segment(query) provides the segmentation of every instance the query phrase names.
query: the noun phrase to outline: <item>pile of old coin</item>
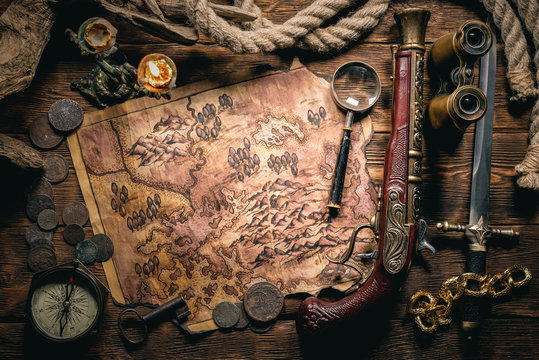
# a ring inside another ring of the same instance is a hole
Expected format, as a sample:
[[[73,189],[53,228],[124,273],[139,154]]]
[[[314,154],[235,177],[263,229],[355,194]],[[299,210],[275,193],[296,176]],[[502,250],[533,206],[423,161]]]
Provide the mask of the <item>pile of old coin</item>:
[[[61,155],[57,154],[49,154],[44,157],[43,175],[34,182],[26,192],[26,212],[29,219],[34,222],[26,231],[26,240],[30,250],[28,258],[28,264],[31,270],[36,272],[44,270],[56,265],[56,258],[54,245],[52,241],[54,231],[58,225],[59,219],[55,209],[52,184],[60,183],[68,177],[69,167],[67,160]],[[43,114],[34,119],[29,128],[29,137],[33,144],[43,150],[48,150],[57,146],[68,135],[81,125],[84,117],[83,109],[76,101],[69,99],[61,99],[52,104],[47,114]],[[83,226],[88,222],[89,216],[88,211],[85,205],[79,202],[70,203],[63,211],[62,216],[65,226],[62,236],[67,243],[76,246],[75,256],[83,263],[88,264],[97,261],[106,261],[112,256],[113,246],[110,238],[103,234],[98,234],[86,241]]]
[[[64,137],[68,135],[82,124],[84,116],[83,109],[76,101],[69,99],[60,99],[51,105],[47,114],[43,114],[37,117],[32,123],[29,128],[29,137],[33,144],[44,150],[52,149],[62,142]]]
[[[31,270],[35,272],[45,270],[56,265],[56,258],[54,245],[52,241],[54,231],[58,225],[59,221],[53,200],[54,196],[51,182],[59,182],[66,178],[68,174],[68,170],[67,161],[58,155],[50,155],[45,157],[44,173],[42,177],[36,179],[26,191],[26,213],[28,217],[33,223],[27,230],[25,235],[27,244],[30,249],[28,257],[28,264]]]
[[[28,218],[34,223],[26,230],[26,241],[30,249],[28,257],[28,264],[31,270],[36,272],[44,270],[56,265],[57,260],[54,245],[52,241],[54,231],[58,225],[59,221],[58,215],[55,210],[53,191],[51,183],[58,183],[63,181],[68,177],[69,169],[67,160],[59,154],[49,154],[44,157],[43,176],[36,179],[26,191],[26,211]],[[55,102],[50,108],[47,114],[43,114],[34,119],[29,128],[29,137],[33,144],[41,149],[46,150],[56,147],[68,133],[74,131],[83,121],[83,110],[77,102],[69,99],[63,99]]]
[[[222,329],[243,329],[248,326],[252,331],[259,333],[266,332],[271,329],[284,304],[284,299],[282,294],[278,287],[268,282],[259,282],[249,288],[244,297],[243,302],[235,303],[225,301],[218,304],[213,311],[213,319],[216,325]]]
[[[76,246],[75,255],[78,260],[85,264],[90,264],[96,261],[100,262],[107,261],[112,256],[114,248],[111,240],[106,234],[97,234],[89,239],[85,239],[85,233],[83,227],[87,222],[89,218],[89,214],[85,205],[80,202],[74,202],[66,206],[62,214],[63,221],[66,226],[62,234],[64,239],[68,244]]]

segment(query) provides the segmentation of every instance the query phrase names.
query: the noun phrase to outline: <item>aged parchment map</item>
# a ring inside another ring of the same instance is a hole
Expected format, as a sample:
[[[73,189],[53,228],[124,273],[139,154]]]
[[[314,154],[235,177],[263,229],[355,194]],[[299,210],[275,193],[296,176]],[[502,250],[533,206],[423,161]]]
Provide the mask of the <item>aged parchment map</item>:
[[[239,302],[248,288],[258,281],[268,281],[277,285],[285,295],[306,292],[314,294],[328,286],[346,287],[359,274],[327,261],[325,254],[337,257],[345,251],[348,238],[356,225],[367,221],[375,212],[375,191],[366,169],[365,147],[371,137],[372,126],[368,117],[353,125],[352,141],[341,210],[337,218],[329,218],[327,206],[345,115],[333,102],[328,83],[295,61],[290,70],[260,75],[231,75],[226,78],[188,85],[174,90],[172,100],[136,99],[108,109],[87,114],[81,128],[69,138],[69,145],[83,194],[89,209],[94,232],[105,232],[113,241],[115,249],[113,258],[103,265],[112,294],[118,301],[162,303],[180,294],[184,296],[192,312],[187,324],[192,331],[214,327],[211,317],[212,310],[221,300]],[[368,253],[377,247],[367,232],[356,248]],[[372,269],[372,259],[359,263],[367,273]]]

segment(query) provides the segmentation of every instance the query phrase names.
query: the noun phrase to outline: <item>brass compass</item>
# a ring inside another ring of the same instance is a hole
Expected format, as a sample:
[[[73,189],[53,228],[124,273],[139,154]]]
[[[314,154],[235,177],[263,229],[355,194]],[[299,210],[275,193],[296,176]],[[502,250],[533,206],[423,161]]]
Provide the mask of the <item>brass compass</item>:
[[[108,291],[104,285],[78,261],[52,268],[36,274],[32,280],[26,306],[26,313],[32,326],[38,334],[51,341],[65,343],[81,339],[96,333],[105,307]]]

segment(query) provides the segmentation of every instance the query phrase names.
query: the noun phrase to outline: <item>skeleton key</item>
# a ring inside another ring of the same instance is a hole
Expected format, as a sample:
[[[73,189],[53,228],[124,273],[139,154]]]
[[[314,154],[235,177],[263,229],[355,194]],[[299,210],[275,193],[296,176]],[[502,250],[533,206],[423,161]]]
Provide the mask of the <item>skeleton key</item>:
[[[181,295],[176,298],[156,308],[143,316],[134,308],[130,308],[126,309],[119,314],[118,323],[121,335],[125,341],[132,345],[137,345],[143,343],[148,336],[148,325],[153,323],[174,317],[180,322],[186,319],[189,314],[191,313],[183,297]],[[135,314],[136,327],[142,330],[142,338],[134,338],[124,327],[124,316],[130,313]]]

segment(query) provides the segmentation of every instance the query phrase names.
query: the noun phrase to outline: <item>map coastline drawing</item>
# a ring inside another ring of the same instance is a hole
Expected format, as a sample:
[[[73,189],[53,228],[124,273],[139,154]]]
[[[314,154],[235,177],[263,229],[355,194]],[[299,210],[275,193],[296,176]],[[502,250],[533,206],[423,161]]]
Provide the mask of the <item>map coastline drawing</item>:
[[[163,303],[179,295],[184,297],[192,313],[186,324],[187,329],[194,332],[215,328],[211,316],[212,309],[221,301],[240,302],[248,288],[259,281],[268,281],[278,286],[284,295],[299,293],[316,294],[327,286],[344,290],[358,278],[358,273],[328,261],[326,255],[336,257],[345,251],[348,239],[356,225],[368,221],[375,211],[376,192],[366,168],[365,148],[373,133],[369,117],[355,123],[341,209],[338,217],[329,217],[327,203],[345,115],[332,101],[328,83],[297,62],[289,69],[250,78],[236,75],[174,89],[171,100],[139,98],[111,108],[86,114],[81,128],[67,139],[94,232],[105,232],[113,241],[115,248],[113,258],[104,264],[107,281],[116,300],[129,303]],[[378,246],[366,230],[355,248],[360,252],[370,252]],[[372,270],[373,260],[357,261],[366,275]]]

